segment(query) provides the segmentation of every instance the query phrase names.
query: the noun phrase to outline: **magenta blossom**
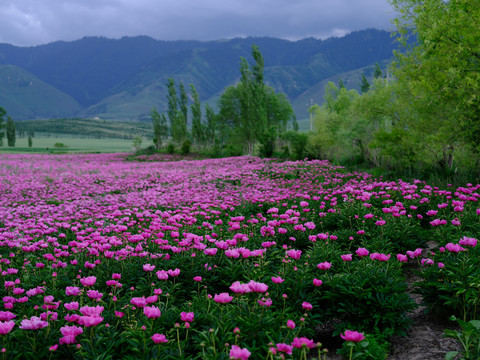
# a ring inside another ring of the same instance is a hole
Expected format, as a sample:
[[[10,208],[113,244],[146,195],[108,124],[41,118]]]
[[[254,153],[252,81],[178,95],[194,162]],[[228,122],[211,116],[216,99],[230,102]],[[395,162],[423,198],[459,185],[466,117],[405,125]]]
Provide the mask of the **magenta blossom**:
[[[248,284],[248,286],[252,292],[261,293],[263,293],[267,291],[268,289],[268,285],[264,284],[265,283],[256,282],[253,280],[251,280]]]
[[[81,316],[78,321],[78,324],[88,327],[95,326],[101,323],[104,319],[103,317],[99,316]]]
[[[214,301],[218,303],[228,303],[232,301],[233,299],[234,298],[227,293],[221,293],[219,294],[215,294],[214,297]]]
[[[29,319],[23,319],[21,322],[21,326],[18,328],[25,330],[37,330],[45,327],[48,326],[48,322],[41,319],[41,318],[34,316],[33,316]]]
[[[283,280],[280,276],[276,277],[271,277],[272,282],[276,283],[277,284],[283,283],[284,282],[284,278]]]
[[[151,338],[156,344],[165,343],[169,341],[170,340],[166,339],[165,335],[157,333],[152,336],[151,337]]]
[[[251,353],[247,348],[240,348],[240,347],[236,345],[232,345],[232,347],[229,354],[230,359],[240,359],[242,360],[247,359],[250,357]]]
[[[87,287],[89,286],[93,286],[95,283],[97,279],[95,276],[88,276],[90,277],[82,278],[80,279],[80,283],[81,282],[83,286]]]
[[[302,304],[302,308],[306,310],[312,310],[313,308],[313,307],[310,303],[306,302],[303,302]]]
[[[147,318],[150,318],[155,319],[153,318],[158,318],[161,316],[161,312],[159,308],[155,306],[145,306],[143,310],[144,314]]]
[[[9,333],[13,328],[15,325],[14,321],[10,320],[11,321],[4,321],[6,322],[0,321],[0,335],[4,335]]]
[[[67,286],[65,292],[67,296],[77,296],[81,294],[81,290],[77,287],[71,286],[68,287]]]
[[[363,248],[359,248],[356,250],[356,254],[360,257],[364,257],[369,255],[369,251],[367,249]]]
[[[144,264],[143,266],[143,270],[147,272],[151,272],[155,269],[155,265],[148,264]]]
[[[295,322],[291,320],[288,320],[287,323],[287,327],[293,330],[296,326]]]
[[[185,322],[192,322],[194,319],[194,313],[192,312],[181,312],[180,317],[181,315],[181,320]]]
[[[241,294],[252,292],[248,284],[242,284],[238,281],[235,281],[230,287],[230,291],[231,289],[234,293]]]
[[[299,337],[301,338],[295,337],[292,343],[292,346],[296,348],[300,348],[305,347],[311,349],[315,347],[315,345],[314,341],[304,337]]]
[[[365,338],[364,334],[356,331],[346,330],[345,330],[344,334],[340,334],[340,337],[346,341],[355,342],[360,342],[364,340]]]
[[[317,286],[321,286],[323,282],[321,282],[323,281],[315,278],[313,280],[313,285],[319,287]]]
[[[320,263],[316,266],[321,270],[326,270],[330,269],[332,264],[330,262],[325,261],[325,262]]]

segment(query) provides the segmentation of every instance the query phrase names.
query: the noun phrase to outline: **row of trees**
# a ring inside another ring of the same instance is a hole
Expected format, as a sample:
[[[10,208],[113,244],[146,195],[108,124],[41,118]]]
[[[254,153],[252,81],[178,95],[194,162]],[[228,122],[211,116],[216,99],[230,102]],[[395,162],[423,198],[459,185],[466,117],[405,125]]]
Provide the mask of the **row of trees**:
[[[216,147],[220,149],[227,147],[236,148],[240,152],[250,154],[254,153],[256,145],[260,143],[260,152],[266,156],[271,156],[281,136],[286,133],[289,120],[296,124],[291,106],[284,93],[276,93],[274,89],[266,85],[264,81],[264,59],[258,47],[254,45],[251,54],[253,62],[249,63],[245,58],[241,58],[240,67],[240,78],[236,85],[229,86],[218,100],[218,113],[209,104],[205,105],[205,120],[202,114],[202,108],[199,95],[193,84],[190,85],[190,94],[188,95],[183,84],[180,83],[177,90],[174,79],[168,79],[167,114],[161,114],[154,108],[151,113],[154,130],[154,142],[158,150],[170,138],[178,144],[192,140],[197,147]],[[190,110],[191,114],[191,132],[188,131],[188,98],[191,98]]]
[[[16,134],[15,123],[11,117],[8,115],[5,123],[5,116],[7,115],[7,111],[2,107],[0,107],[0,146],[4,146],[4,140],[5,134],[7,139],[7,143],[9,147],[14,147],[16,140]],[[4,131],[5,128],[5,133]]]
[[[391,75],[388,79],[376,68],[376,78],[371,85],[364,76],[362,83],[362,94],[331,83],[327,85],[324,104],[311,109],[314,114],[315,131],[309,136],[310,147],[322,157],[340,161],[353,161],[362,162],[400,172],[421,175],[434,171],[451,174],[463,168],[478,173],[480,162],[480,42],[480,7],[476,1],[464,0],[392,0],[393,7],[400,15],[395,21],[398,28],[398,38],[405,46],[406,50],[395,54],[395,61],[389,69]]]

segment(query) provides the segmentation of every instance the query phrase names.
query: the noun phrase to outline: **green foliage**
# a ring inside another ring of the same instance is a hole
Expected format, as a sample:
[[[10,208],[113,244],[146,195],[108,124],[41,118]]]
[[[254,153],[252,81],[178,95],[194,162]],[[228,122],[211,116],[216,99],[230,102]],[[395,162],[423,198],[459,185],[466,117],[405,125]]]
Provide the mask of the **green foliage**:
[[[175,152],[175,145],[173,143],[169,143],[167,146],[166,150],[168,154],[174,154]]]
[[[3,130],[5,126],[4,121],[5,121],[4,116],[5,116],[7,112],[6,111],[3,107],[0,106],[0,146],[3,146],[3,139],[5,135],[4,131]]]
[[[32,146],[32,137],[30,136],[28,136],[28,147],[31,148]]]
[[[333,277],[328,286],[331,291],[324,292],[322,297],[323,303],[329,303],[333,305],[324,311],[331,317],[340,319],[342,322],[338,327],[341,332],[346,329],[357,329],[371,333],[377,330],[388,336],[395,334],[404,336],[412,321],[405,315],[417,306],[406,292],[406,286],[405,279],[397,264],[383,262],[367,258],[359,262],[351,262],[349,273],[343,273]]]
[[[453,316],[449,319],[452,321],[457,321],[461,328],[460,330],[455,330],[445,329],[445,336],[456,340],[460,343],[463,348],[461,352],[451,351],[446,354],[445,360],[452,360],[458,356],[460,352],[462,359],[471,360],[480,359],[480,320],[471,320],[467,322]]]
[[[480,312],[480,249],[477,245],[476,247],[471,247],[459,253],[454,253],[444,250],[437,253],[433,258],[436,264],[448,264],[444,267],[440,268],[437,266],[425,266],[419,274],[423,280],[417,283],[419,288],[418,292],[423,296],[424,301],[431,312],[441,317],[447,317],[451,315],[457,316],[464,320],[478,319]]]
[[[205,131],[204,126],[202,122],[202,116],[201,105],[199,95],[194,85],[190,84],[191,93],[193,100],[193,104],[191,105],[192,119],[192,137],[194,141],[198,144],[204,145],[206,140],[205,135]]]
[[[151,114],[153,124],[153,128],[154,136],[153,141],[155,145],[158,151],[162,145],[162,142],[168,138],[168,126],[167,121],[164,114],[159,114],[155,107],[153,108]]]
[[[185,139],[182,144],[181,149],[181,153],[182,155],[186,155],[190,154],[191,150],[191,141],[189,139]]]
[[[62,149],[67,148],[69,147],[64,144],[59,142],[58,142],[54,144],[54,148]]]
[[[336,353],[340,355],[345,359],[350,359],[350,353],[352,353],[351,360],[383,360],[387,359],[389,350],[389,343],[382,334],[364,334],[365,338],[363,341],[355,343],[356,342],[349,342],[347,341],[343,343],[341,348]]]
[[[143,141],[142,138],[137,136],[137,137],[134,138],[132,144],[133,147],[136,152],[140,150],[141,150],[141,146]]]

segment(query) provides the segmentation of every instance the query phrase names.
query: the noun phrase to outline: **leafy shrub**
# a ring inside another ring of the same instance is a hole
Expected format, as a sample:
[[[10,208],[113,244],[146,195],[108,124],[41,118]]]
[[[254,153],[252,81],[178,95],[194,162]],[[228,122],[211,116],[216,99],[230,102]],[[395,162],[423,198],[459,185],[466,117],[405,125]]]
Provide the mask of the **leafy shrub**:
[[[461,330],[453,330],[445,329],[445,336],[456,340],[462,345],[463,349],[460,353],[461,353],[463,359],[469,360],[473,360],[480,359],[480,320],[472,320],[468,322],[457,319],[453,315],[450,320],[458,322],[461,327]],[[450,360],[454,359],[459,353],[458,351],[452,351],[447,353],[445,359]]]
[[[329,291],[323,291],[323,299],[328,301],[331,305],[326,310],[330,317],[339,319],[343,322],[337,326],[339,332],[348,328],[360,329],[370,333],[376,329],[386,334],[404,336],[412,321],[407,317],[407,313],[417,306],[406,292],[407,288],[404,277],[397,263],[391,261],[385,262],[365,258],[360,261],[350,262],[350,271],[333,276],[329,284],[324,281],[325,288],[329,287]]]
[[[69,147],[64,144],[59,142],[58,142],[54,144],[54,148],[62,148],[60,149],[64,148],[68,148]]]
[[[365,334],[365,338],[363,341],[355,343],[356,342],[349,342],[347,341],[343,343],[342,348],[337,351],[337,354],[341,355],[343,359],[348,359],[351,351],[352,353],[352,359],[359,360],[384,360],[387,358],[388,354],[389,345],[385,338],[380,334],[375,335],[371,334]],[[353,346],[353,351],[351,349]]]
[[[191,141],[189,139],[185,139],[182,144],[181,149],[181,153],[182,155],[186,155],[190,154],[191,150]]]
[[[175,148],[174,144],[170,143],[167,145],[166,152],[169,154],[174,154],[175,152]]]

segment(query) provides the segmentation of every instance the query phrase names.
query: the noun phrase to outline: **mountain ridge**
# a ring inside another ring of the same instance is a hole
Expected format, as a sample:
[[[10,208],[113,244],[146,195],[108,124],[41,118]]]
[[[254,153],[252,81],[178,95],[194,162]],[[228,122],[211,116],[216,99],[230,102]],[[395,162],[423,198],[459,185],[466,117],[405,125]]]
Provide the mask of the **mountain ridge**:
[[[323,80],[390,59],[393,51],[397,47],[388,31],[368,29],[351,33],[343,37],[320,40],[309,38],[294,41],[264,37],[255,37],[210,41],[163,41],[144,36],[110,39],[99,37],[88,37],[70,42],[61,41],[33,47],[18,47],[7,44],[0,44],[0,65],[15,65],[74,100],[81,107],[75,111],[62,110],[58,116],[65,117],[79,116],[123,120],[148,120],[151,109],[155,106],[161,112],[166,110],[166,80],[172,76],[178,84],[182,80],[187,90],[190,83],[194,84],[203,102],[209,101],[238,80],[240,57],[249,59],[252,45],[257,45],[265,58],[265,82],[277,90],[285,92],[290,101],[294,102],[296,98]],[[36,118],[49,117],[56,105],[46,93],[45,108],[51,110],[42,112],[7,110],[11,116],[20,120],[27,119],[24,114],[30,114]],[[22,94],[18,94],[17,104],[23,102],[29,106]],[[0,106],[5,103],[5,98],[0,95]],[[0,94],[6,85],[0,81]]]

